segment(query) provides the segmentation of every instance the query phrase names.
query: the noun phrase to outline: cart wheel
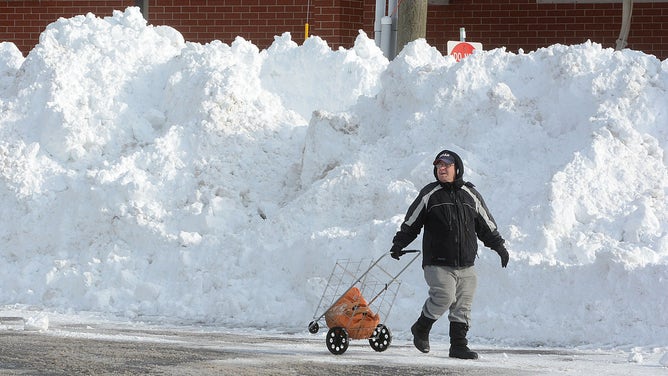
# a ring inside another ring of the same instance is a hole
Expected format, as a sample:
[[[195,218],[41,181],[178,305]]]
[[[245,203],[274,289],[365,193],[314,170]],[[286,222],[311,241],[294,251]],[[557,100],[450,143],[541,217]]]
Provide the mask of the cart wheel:
[[[309,323],[308,328],[308,329],[311,334],[316,334],[319,330],[319,324],[316,322],[318,321],[313,321]]]
[[[369,341],[370,346],[376,351],[379,352],[385,351],[390,345],[392,340],[392,335],[389,329],[384,324],[379,324],[375,329]]]
[[[339,327],[332,327],[328,332],[326,340],[326,344],[328,349],[332,354],[337,355],[343,354],[347,349],[349,344],[348,341],[348,334],[345,328]]]

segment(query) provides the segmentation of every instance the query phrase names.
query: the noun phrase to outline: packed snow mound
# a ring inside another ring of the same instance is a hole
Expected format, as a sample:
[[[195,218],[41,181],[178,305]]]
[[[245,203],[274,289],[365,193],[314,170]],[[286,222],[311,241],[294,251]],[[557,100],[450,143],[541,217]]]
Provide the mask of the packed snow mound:
[[[230,46],[217,40],[204,45],[188,42],[171,27],[147,25],[136,7],[102,18],[90,14],[52,22],[25,60],[11,43],[0,43],[0,263],[6,269],[0,278],[0,305],[24,305],[58,311],[93,311],[133,318],[164,317],[179,321],[303,331],[311,320],[332,267],[338,258],[377,258],[386,253],[407,208],[419,189],[433,179],[431,161],[445,147],[460,153],[466,165],[466,178],[478,187],[498,223],[512,257],[507,269],[501,269],[497,254],[481,246],[478,259],[479,286],[473,310],[472,337],[516,344],[584,345],[668,345],[668,295],[668,155],[668,62],[634,51],[616,52],[591,42],[573,46],[556,45],[528,53],[511,54],[502,49],[480,51],[458,63],[421,40],[410,43],[391,63],[362,31],[351,49],[333,50],[317,36],[298,46],[286,32],[264,51],[239,36]],[[406,335],[428,292],[417,264],[408,269],[387,323],[397,335]],[[447,336],[447,325],[437,323],[433,334]]]
[[[13,82],[20,66],[23,61],[23,56],[19,49],[13,43],[7,42],[0,42],[0,98],[4,97],[3,92],[8,89]]]

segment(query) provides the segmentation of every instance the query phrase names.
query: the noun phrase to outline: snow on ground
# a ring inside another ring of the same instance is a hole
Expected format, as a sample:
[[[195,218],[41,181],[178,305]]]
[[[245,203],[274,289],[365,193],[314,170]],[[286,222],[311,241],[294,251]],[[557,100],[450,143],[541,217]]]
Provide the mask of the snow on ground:
[[[178,323],[202,322],[229,328],[269,328],[290,332],[303,332],[313,315],[337,258],[377,258],[389,251],[394,233],[418,190],[433,179],[431,162],[438,151],[449,147],[464,157],[467,179],[477,185],[494,215],[512,256],[507,270],[501,268],[497,254],[481,246],[477,263],[479,282],[470,334],[473,342],[497,346],[547,346],[645,351],[654,354],[668,351],[668,159],[668,62],[630,49],[620,52],[589,42],[574,46],[556,45],[519,55],[499,49],[477,53],[458,63],[421,40],[411,43],[390,63],[363,32],[351,49],[332,50],[323,39],[312,37],[299,46],[285,33],[264,51],[240,37],[230,45],[215,41],[204,45],[188,42],[171,27],[147,25],[136,7],[102,18],[91,14],[55,21],[42,33],[39,44],[24,58],[12,43],[0,42],[0,286],[0,304],[6,309],[63,313],[94,312],[130,320]],[[418,264],[408,268],[386,324],[405,340],[427,293]],[[432,333],[447,342],[447,324],[438,322]]]

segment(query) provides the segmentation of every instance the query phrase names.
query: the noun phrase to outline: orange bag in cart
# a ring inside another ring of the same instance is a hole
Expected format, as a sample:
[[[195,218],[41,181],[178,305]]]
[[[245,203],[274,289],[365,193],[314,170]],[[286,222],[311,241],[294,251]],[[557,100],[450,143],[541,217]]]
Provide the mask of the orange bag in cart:
[[[369,309],[368,304],[357,287],[351,287],[325,314],[326,323],[329,328],[338,327],[342,327],[346,329],[350,338],[355,339],[361,339],[370,338],[380,321],[379,315],[374,313]]]

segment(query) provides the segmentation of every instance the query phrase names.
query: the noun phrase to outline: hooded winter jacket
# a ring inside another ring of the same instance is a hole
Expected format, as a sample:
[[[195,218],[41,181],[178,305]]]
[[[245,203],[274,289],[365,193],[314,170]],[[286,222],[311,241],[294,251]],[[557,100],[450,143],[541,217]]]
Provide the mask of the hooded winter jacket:
[[[431,265],[439,265],[457,267],[473,266],[477,255],[477,239],[481,240],[484,245],[497,252],[505,250],[504,240],[497,230],[497,226],[482,197],[472,184],[463,180],[464,168],[461,158],[455,152],[444,150],[437,155],[436,159],[444,153],[449,153],[455,160],[456,175],[453,183],[442,183],[438,181],[427,184],[420,192],[409,208],[400,229],[393,238],[393,249],[401,250],[413,241],[424,227],[422,250],[423,254],[422,266]],[[433,175],[437,176],[436,166]]]

